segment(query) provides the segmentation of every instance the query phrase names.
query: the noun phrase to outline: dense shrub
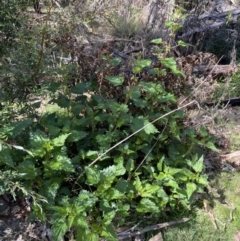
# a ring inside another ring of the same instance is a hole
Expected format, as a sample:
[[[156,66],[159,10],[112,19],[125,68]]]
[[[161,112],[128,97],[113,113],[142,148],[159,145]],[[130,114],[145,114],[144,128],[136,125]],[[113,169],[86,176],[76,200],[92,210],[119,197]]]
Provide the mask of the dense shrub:
[[[108,93],[103,91],[99,95],[99,87],[93,82],[86,81],[73,86],[67,95],[60,92],[57,98],[52,99],[45,112],[35,121],[28,119],[6,125],[0,129],[1,139],[8,142],[2,142],[1,161],[2,176],[9,175],[2,192],[12,189],[11,183],[17,181],[18,185],[14,191],[22,195],[27,195],[33,197],[33,209],[32,218],[40,218],[44,220],[52,220],[54,240],[59,240],[71,227],[75,227],[77,240],[99,240],[100,236],[112,241],[117,238],[114,228],[118,223],[117,217],[123,218],[129,216],[134,210],[140,214],[149,213],[162,213],[166,208],[175,209],[189,209],[195,197],[194,193],[202,192],[207,182],[206,176],[202,174],[203,169],[202,146],[214,148],[209,136],[203,126],[198,133],[193,129],[185,127],[183,123],[184,113],[179,109],[164,117],[165,114],[176,108],[176,100],[173,94],[166,92],[159,81],[142,82],[134,74],[131,85],[126,85],[123,78],[116,76],[106,76],[109,88],[119,89],[123,96],[109,98]],[[151,60],[144,60],[135,62],[135,71],[139,72]]]
[[[0,194],[10,193],[14,196],[28,196],[32,202],[32,211],[29,219],[36,220],[51,221],[54,240],[59,240],[72,228],[78,240],[99,240],[100,236],[108,240],[117,240],[115,228],[125,218],[136,212],[139,216],[146,214],[160,214],[168,210],[190,209],[195,200],[195,194],[202,192],[207,180],[203,172],[203,151],[205,147],[214,149],[213,143],[205,128],[194,129],[184,124],[184,109],[178,108],[176,98],[171,90],[180,90],[182,73],[178,69],[175,61],[170,52],[171,47],[168,43],[165,48],[158,48],[163,40],[157,39],[151,43],[156,45],[150,59],[141,59],[141,55],[124,62],[100,48],[87,52],[82,51],[86,46],[77,47],[74,31],[86,25],[83,19],[72,16],[66,19],[60,17],[62,22],[55,28],[45,21],[36,32],[39,26],[33,25],[31,31],[26,28],[11,36],[18,44],[6,47],[8,59],[0,72],[1,84],[1,100],[6,107],[0,112],[4,119],[0,128]],[[30,94],[35,96],[34,88],[42,86],[41,93],[46,90],[41,83],[48,87],[48,105],[37,110],[34,117],[27,112],[17,116],[5,117],[5,111],[9,115],[8,102],[29,101],[26,97]],[[65,54],[71,52],[71,61],[64,63],[58,54]],[[172,33],[180,27],[173,22],[168,23]]]

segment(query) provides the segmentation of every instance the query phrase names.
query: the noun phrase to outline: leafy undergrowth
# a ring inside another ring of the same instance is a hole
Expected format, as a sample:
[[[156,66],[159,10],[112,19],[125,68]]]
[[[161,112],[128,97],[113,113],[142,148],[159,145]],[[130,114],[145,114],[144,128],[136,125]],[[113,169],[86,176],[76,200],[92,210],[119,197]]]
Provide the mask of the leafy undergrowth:
[[[133,76],[127,84],[121,76],[105,76],[105,80],[101,85],[101,93],[98,85],[92,81],[84,81],[69,88],[64,92],[60,83],[54,91],[56,97],[50,100],[50,104],[46,107],[46,111],[33,119],[28,118],[5,124],[0,128],[1,142],[1,193],[9,192],[18,196],[24,196],[30,198],[32,203],[32,211],[29,218],[33,220],[50,221],[54,240],[60,240],[70,230],[74,230],[77,240],[98,240],[102,238],[109,240],[117,240],[116,229],[124,219],[137,212],[140,216],[146,214],[161,214],[168,210],[189,210],[196,199],[196,194],[204,192],[204,187],[208,184],[207,177],[203,172],[204,167],[203,160],[204,148],[215,149],[212,138],[203,126],[197,130],[184,124],[184,116],[183,107],[177,108],[175,95],[165,90],[159,81],[160,76],[150,75],[151,79],[143,81],[136,76],[146,67],[151,68],[151,60],[136,60],[133,66]],[[169,68],[176,74],[181,72],[177,72],[175,60],[166,57],[162,64]],[[110,64],[117,64],[110,59]]]
[[[200,123],[195,129],[186,119],[184,108],[191,104],[178,106],[178,97],[192,90],[186,90],[186,77],[177,66],[173,51],[177,45],[188,46],[183,42],[174,43],[174,36],[180,26],[173,14],[171,21],[166,22],[170,32],[167,42],[161,39],[134,41],[138,45],[129,51],[124,48],[129,47],[128,41],[119,39],[120,47],[112,40],[102,43],[84,44],[74,35],[82,28],[87,40],[91,31],[87,25],[90,12],[83,8],[84,3],[69,8],[73,13],[61,10],[66,16],[66,20],[60,16],[56,24],[49,24],[49,20],[55,18],[57,13],[50,15],[55,1],[53,1],[41,26],[33,23],[33,29],[38,35],[34,38],[34,32],[29,32],[29,36],[22,32],[17,41],[16,51],[9,50],[13,55],[3,67],[2,89],[3,105],[1,110],[2,120],[0,128],[0,195],[9,194],[19,199],[27,198],[31,205],[31,212],[28,216],[29,220],[38,220],[49,225],[54,240],[58,241],[70,234],[78,241],[118,240],[117,228],[127,225],[130,218],[132,224],[145,217],[155,217],[151,222],[169,214],[175,220],[179,212],[189,215],[198,202],[199,194],[204,193],[209,181],[204,171],[204,155],[208,149],[215,150],[214,139],[205,126]],[[8,103],[28,100],[29,94],[35,95],[40,91],[42,95],[46,91],[49,98],[48,104],[39,111],[31,110],[13,116]],[[120,50],[126,50],[130,57],[120,58],[122,54]],[[68,53],[72,58],[62,58]],[[147,55],[142,53],[146,47]],[[75,19],[74,14],[81,17]],[[169,233],[165,232],[166,240]],[[149,225],[154,224],[147,220]],[[79,14],[78,10],[84,11]],[[22,71],[28,69],[32,71]]]

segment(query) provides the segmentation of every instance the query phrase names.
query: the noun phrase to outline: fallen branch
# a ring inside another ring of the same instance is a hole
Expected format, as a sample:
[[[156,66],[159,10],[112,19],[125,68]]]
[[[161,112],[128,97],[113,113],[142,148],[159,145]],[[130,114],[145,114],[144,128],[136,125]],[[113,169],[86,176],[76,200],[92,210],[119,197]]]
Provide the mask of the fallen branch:
[[[164,228],[178,224],[186,222],[190,220],[190,218],[184,218],[179,220],[168,222],[163,223],[150,226],[147,227],[139,231],[131,233],[125,233],[127,232],[119,233],[118,236],[119,240],[122,240],[136,236],[139,236],[147,232]]]
[[[237,66],[233,65],[212,65],[208,66],[204,65],[198,65],[193,68],[193,73],[198,74],[209,74],[211,71],[211,75],[214,76],[229,76],[235,74],[237,71]]]

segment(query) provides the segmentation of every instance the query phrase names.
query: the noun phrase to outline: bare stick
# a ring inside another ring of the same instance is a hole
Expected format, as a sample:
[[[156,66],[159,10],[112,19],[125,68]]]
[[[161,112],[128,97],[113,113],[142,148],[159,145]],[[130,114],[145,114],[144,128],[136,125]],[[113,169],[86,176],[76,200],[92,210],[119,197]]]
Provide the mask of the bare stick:
[[[147,227],[139,231],[131,233],[122,233],[118,234],[118,239],[121,240],[122,240],[136,236],[138,236],[150,231],[155,230],[161,229],[164,228],[178,224],[186,222],[190,220],[190,218],[184,218],[179,220],[168,222],[162,223],[150,226]]]

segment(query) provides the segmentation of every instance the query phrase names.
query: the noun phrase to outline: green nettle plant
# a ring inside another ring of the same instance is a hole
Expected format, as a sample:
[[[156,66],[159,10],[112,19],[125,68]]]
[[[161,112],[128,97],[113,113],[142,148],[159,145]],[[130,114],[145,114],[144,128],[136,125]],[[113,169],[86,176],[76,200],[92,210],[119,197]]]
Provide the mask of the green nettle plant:
[[[176,100],[173,94],[166,92],[160,82],[161,74],[151,69],[151,60],[138,60],[133,64],[132,71],[131,84],[125,82],[123,77],[111,75],[106,76],[100,90],[97,83],[86,81],[77,84],[69,89],[64,93],[59,89],[59,95],[50,101],[46,111],[36,119],[24,119],[4,125],[0,129],[1,150],[0,154],[1,180],[4,184],[1,188],[1,193],[9,192],[32,197],[32,211],[30,218],[34,219],[49,220],[52,225],[54,240],[61,240],[68,230],[73,229],[76,234],[76,239],[80,241],[94,240],[98,241],[100,237],[109,240],[117,240],[115,228],[118,224],[118,217],[128,217],[133,211],[142,214],[159,214],[168,209],[189,209],[196,198],[194,194],[203,192],[203,188],[208,184],[206,175],[203,174],[203,147],[215,149],[212,141],[204,126],[197,131],[193,128],[185,127],[183,123],[184,113],[181,109],[176,109]],[[160,59],[161,64],[176,74],[182,75],[177,69],[175,61],[171,58]],[[137,77],[145,68],[149,68],[149,73],[154,73],[151,81],[143,81]],[[116,66],[116,61],[108,60],[110,65]],[[110,91],[116,91],[118,95],[112,95]]]

